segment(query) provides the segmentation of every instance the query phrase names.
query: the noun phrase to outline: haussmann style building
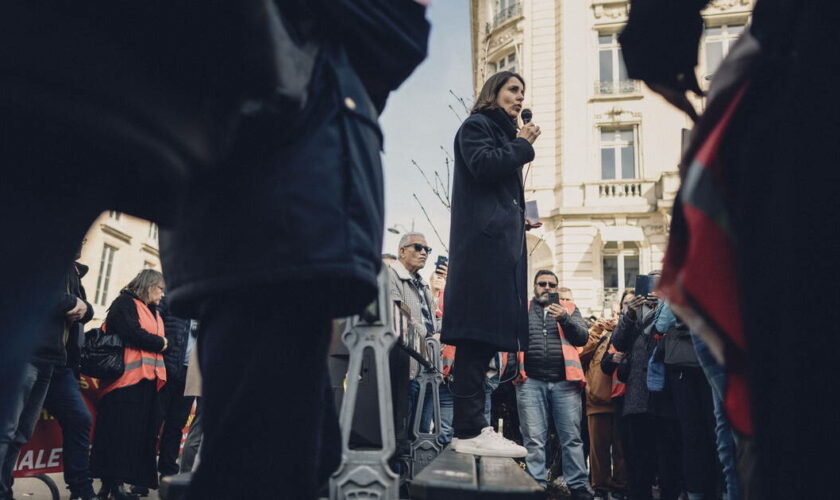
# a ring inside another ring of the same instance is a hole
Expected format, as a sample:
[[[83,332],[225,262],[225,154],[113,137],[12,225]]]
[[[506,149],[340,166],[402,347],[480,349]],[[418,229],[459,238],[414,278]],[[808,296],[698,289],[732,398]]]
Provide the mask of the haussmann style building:
[[[667,243],[670,215],[679,182],[677,173],[684,133],[691,127],[691,120],[637,81],[628,79],[617,37],[626,22],[630,3],[624,0],[471,0],[471,27],[474,83],[476,95],[486,78],[500,70],[518,71],[526,80],[526,106],[533,110],[533,120],[543,131],[535,145],[536,159],[525,171],[526,199],[537,201],[543,228],[527,234],[530,272],[548,268],[558,273],[562,285],[571,288],[584,314],[597,314],[614,301],[619,290],[633,286],[637,274],[660,269]],[[709,78],[750,19],[752,0],[713,0],[704,12],[705,30],[699,53],[698,79],[707,87]]]

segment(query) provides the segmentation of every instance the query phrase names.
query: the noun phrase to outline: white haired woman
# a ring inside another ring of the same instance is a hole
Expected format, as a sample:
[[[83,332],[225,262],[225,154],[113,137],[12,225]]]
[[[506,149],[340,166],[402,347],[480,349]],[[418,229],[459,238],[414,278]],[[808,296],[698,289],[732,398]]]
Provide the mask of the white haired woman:
[[[120,500],[137,497],[126,492],[125,482],[141,488],[158,488],[155,461],[157,393],[167,381],[162,353],[168,346],[164,333],[164,324],[157,307],[164,295],[165,284],[161,272],[149,269],[140,272],[120,293],[111,305],[102,328],[108,334],[119,335],[123,341],[125,369],[121,376],[113,380],[103,380],[103,387],[97,409],[96,426],[91,459],[92,476],[102,478],[103,487],[99,495]]]

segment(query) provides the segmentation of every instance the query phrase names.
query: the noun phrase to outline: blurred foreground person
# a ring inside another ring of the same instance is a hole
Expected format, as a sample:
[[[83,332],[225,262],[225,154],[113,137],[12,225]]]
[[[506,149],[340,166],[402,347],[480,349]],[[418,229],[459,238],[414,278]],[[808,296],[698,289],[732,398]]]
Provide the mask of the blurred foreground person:
[[[164,334],[164,322],[157,309],[164,294],[164,281],[161,273],[150,268],[140,272],[121,292],[111,305],[102,328],[107,335],[119,335],[124,345],[124,373],[115,380],[104,380],[97,407],[91,462],[92,475],[102,479],[101,496],[110,495],[118,500],[132,497],[125,488],[125,483],[142,488],[157,488],[158,482],[156,471],[156,445],[158,429],[159,393],[166,383],[167,377],[162,353],[168,348],[168,341]]]
[[[482,455],[520,457],[526,454],[525,449],[495,433],[485,417],[485,375],[490,360],[498,352],[518,351],[528,347],[527,306],[527,261],[524,233],[529,227],[525,219],[522,167],[534,158],[533,143],[541,132],[533,122],[519,128],[517,122],[525,94],[525,83],[521,76],[511,72],[500,72],[490,77],[484,84],[470,115],[461,126],[455,138],[455,162],[452,201],[452,220],[450,236],[450,261],[452,270],[447,282],[441,342],[457,347],[457,362],[454,369],[455,382],[451,388],[455,398],[452,447],[456,451]]]
[[[357,314],[377,296],[384,223],[383,181],[380,154],[384,142],[378,120],[387,98],[425,57],[429,27],[423,6],[411,0],[379,0],[363,3],[347,0],[293,1],[277,3],[294,44],[306,89],[302,110],[283,105],[267,105],[246,111],[225,166],[202,177],[190,190],[172,228],[161,230],[161,246],[174,313],[200,320],[199,355],[203,380],[201,419],[204,434],[199,465],[189,492],[190,499],[288,498],[311,499],[340,463],[341,451],[337,414],[327,376],[327,353],[333,318]]]
[[[384,223],[380,151],[384,142],[377,120],[387,98],[425,57],[429,30],[424,6],[412,0],[335,1],[317,0],[216,2],[196,7],[180,3],[162,8],[159,2],[36,3],[14,0],[0,4],[0,109],[6,118],[0,125],[4,182],[0,184],[0,226],[17,237],[0,245],[0,260],[12,263],[0,300],[0,319],[8,333],[0,337],[0,422],[8,417],[28,355],[56,297],[61,278],[87,228],[102,210],[115,209],[161,223],[162,256],[171,279],[173,313],[202,319],[201,360],[204,369],[205,435],[201,466],[190,494],[194,499],[314,498],[317,483],[334,471],[339,459],[337,419],[322,390],[330,318],[355,314],[375,298]],[[321,439],[329,440],[330,460],[320,461]]]
[[[840,3],[827,1],[756,0],[751,24],[716,72],[711,83],[706,110],[697,123],[682,164],[683,183],[675,209],[661,287],[673,307],[705,341],[717,360],[726,362],[725,411],[735,430],[746,439],[738,440],[743,499],[815,498],[835,495],[836,486],[829,480],[802,480],[834,477],[833,461],[824,459],[824,451],[840,447],[836,405],[838,390],[824,381],[834,379],[834,365],[826,360],[825,346],[833,345],[837,336],[833,328],[810,329],[806,343],[772,312],[779,301],[777,290],[793,290],[809,298],[795,301],[796,317],[823,317],[840,303],[840,269],[835,263],[839,250],[840,205],[834,192],[840,180],[840,171],[833,165],[840,152],[840,125],[832,97],[840,84],[840,62],[837,37],[824,37],[840,23]],[[633,0],[628,25],[620,38],[630,77],[643,80],[688,112],[686,91],[698,91],[694,71],[703,24],[700,12],[707,1]],[[807,422],[802,421],[802,407],[809,407]]]

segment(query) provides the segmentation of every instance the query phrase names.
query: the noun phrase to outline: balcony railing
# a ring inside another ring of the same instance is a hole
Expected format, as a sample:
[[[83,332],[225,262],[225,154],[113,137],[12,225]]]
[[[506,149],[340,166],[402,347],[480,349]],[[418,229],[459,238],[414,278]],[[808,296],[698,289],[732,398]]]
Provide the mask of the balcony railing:
[[[631,181],[631,182],[623,181],[625,182],[608,183],[598,184],[598,194],[599,198],[619,198],[642,197],[642,182]]]
[[[596,95],[603,96],[640,93],[640,83],[636,80],[621,80],[619,81],[596,81],[594,87]]]
[[[501,9],[495,14],[492,27],[494,29],[500,25],[511,19],[522,15],[522,6],[520,2],[516,3],[508,6],[503,9]]]

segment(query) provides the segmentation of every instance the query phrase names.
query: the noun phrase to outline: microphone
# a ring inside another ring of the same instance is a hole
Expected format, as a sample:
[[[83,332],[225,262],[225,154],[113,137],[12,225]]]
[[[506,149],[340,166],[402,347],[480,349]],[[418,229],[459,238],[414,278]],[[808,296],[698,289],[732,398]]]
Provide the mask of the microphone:
[[[528,124],[532,119],[532,111],[528,108],[521,110],[521,115],[520,115],[524,124]]]

